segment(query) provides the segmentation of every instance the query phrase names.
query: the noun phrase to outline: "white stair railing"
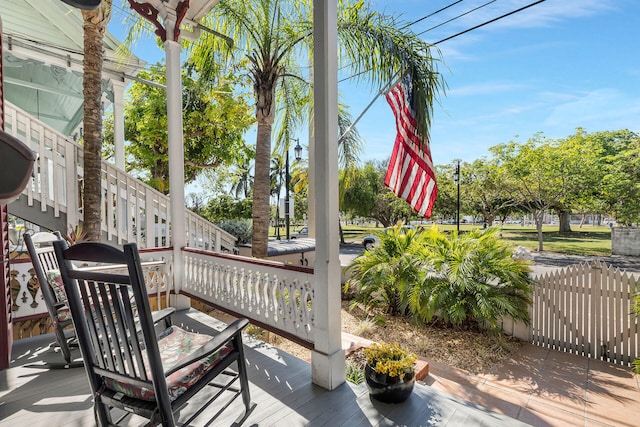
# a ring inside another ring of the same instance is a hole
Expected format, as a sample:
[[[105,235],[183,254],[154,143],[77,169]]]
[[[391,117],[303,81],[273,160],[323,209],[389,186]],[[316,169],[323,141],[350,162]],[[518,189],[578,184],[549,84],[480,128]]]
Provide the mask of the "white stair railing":
[[[35,206],[36,201],[40,203],[40,211],[45,212],[51,207],[56,218],[65,213],[67,225],[77,225],[82,218],[81,194],[83,171],[83,150],[81,146],[12,104],[5,101],[5,124],[7,132],[27,143],[38,154],[31,185],[27,185],[21,197],[26,197],[28,206]],[[119,243],[136,242],[141,249],[171,246],[170,222],[170,198],[107,162],[102,161],[102,187],[103,191],[102,214],[102,230],[109,240]],[[232,253],[236,241],[235,237],[187,209],[185,230],[187,246],[202,249]]]

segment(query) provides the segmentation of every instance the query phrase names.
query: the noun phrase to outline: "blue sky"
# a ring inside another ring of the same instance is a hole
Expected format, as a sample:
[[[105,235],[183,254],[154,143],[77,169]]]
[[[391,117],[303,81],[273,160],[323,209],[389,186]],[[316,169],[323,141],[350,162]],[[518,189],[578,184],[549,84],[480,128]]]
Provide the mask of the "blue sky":
[[[434,106],[431,134],[431,148],[434,164],[446,164],[458,158],[469,162],[486,155],[490,146],[514,140],[523,141],[540,131],[550,138],[563,138],[573,133],[577,127],[585,128],[587,132],[624,129],[640,132],[640,53],[638,49],[640,2],[633,0],[548,0],[524,11],[439,44],[442,62],[439,67],[449,87]],[[394,118],[383,97],[379,97],[357,126],[365,141],[363,160],[384,159],[390,155],[395,135]],[[495,0],[486,6],[425,33],[422,37],[432,43],[532,3],[535,0]],[[400,17],[405,21],[413,21],[455,2],[455,0],[373,0],[371,4],[377,9]],[[491,0],[465,0],[411,27],[417,33],[456,17]],[[344,82],[339,87],[343,101],[350,105],[353,117],[357,117],[376,94],[367,87]],[[133,50],[141,58],[153,63],[165,56],[152,42],[141,41]],[[121,16],[114,15],[109,28],[116,37],[122,38]],[[248,136],[248,143],[254,143],[253,136]]]

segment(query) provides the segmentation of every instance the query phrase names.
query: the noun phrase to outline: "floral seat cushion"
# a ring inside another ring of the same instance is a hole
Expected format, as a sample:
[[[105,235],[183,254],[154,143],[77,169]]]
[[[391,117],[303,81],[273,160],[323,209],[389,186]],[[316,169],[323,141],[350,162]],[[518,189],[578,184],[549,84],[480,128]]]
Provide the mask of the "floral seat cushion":
[[[66,302],[67,300],[66,293],[64,289],[64,285],[59,270],[51,270],[47,272],[47,281],[53,292],[57,302]]]
[[[47,272],[47,281],[53,292],[57,302],[62,302],[66,303],[67,299],[62,279],[59,270],[51,270]],[[56,309],[56,316],[58,322],[63,322],[71,319],[71,314],[68,306],[64,305]]]
[[[208,335],[188,332],[178,327],[172,326],[157,340],[163,367],[168,368],[183,360],[208,342],[212,337]],[[222,358],[233,350],[233,343],[230,342],[215,353],[205,358],[199,360],[175,372],[166,378],[169,394],[172,401],[182,394],[219,363]],[[106,378],[105,382],[107,387],[131,397],[149,401],[155,400],[155,390],[145,388]],[[146,351],[143,351],[143,357],[148,376],[150,376],[148,359]]]

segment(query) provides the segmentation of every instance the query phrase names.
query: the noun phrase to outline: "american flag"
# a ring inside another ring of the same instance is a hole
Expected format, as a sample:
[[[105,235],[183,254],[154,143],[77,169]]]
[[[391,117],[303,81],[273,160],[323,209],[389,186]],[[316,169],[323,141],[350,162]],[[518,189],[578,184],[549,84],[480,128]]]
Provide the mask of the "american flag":
[[[399,197],[407,201],[415,211],[425,218],[429,218],[438,192],[433,164],[429,147],[429,141],[418,133],[412,99],[412,85],[410,77],[407,73],[394,88],[386,94],[386,98],[394,113],[396,120],[397,135],[384,183]]]

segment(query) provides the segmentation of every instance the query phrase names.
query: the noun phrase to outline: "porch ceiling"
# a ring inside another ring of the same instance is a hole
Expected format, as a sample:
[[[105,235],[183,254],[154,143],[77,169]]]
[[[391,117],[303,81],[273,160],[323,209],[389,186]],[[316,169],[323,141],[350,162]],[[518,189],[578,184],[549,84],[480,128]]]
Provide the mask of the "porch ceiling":
[[[5,98],[12,103],[66,135],[71,135],[82,122],[83,97],[82,93],[83,23],[80,11],[58,0],[0,0],[0,17],[3,23],[3,33],[5,76]],[[111,79],[124,80],[123,73],[135,75],[146,64],[132,54],[122,58],[116,57],[115,51],[120,42],[108,32],[105,36],[105,67],[103,87],[106,102],[113,100]]]

